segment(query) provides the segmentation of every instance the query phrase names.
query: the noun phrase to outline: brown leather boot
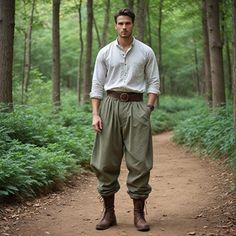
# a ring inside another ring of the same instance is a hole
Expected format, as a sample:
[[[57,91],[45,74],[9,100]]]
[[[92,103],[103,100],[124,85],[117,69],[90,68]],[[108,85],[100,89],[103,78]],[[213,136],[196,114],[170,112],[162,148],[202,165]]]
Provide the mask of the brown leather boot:
[[[114,194],[112,194],[112,195],[104,197],[103,195],[102,199],[103,197],[105,211],[103,217],[100,222],[96,225],[96,229],[99,230],[103,230],[108,229],[108,228],[117,224],[116,219],[114,208]]]
[[[145,219],[144,212],[145,198],[141,198],[143,199],[133,199],[134,207],[134,224],[136,227],[138,231],[149,231],[150,229],[150,228]]]

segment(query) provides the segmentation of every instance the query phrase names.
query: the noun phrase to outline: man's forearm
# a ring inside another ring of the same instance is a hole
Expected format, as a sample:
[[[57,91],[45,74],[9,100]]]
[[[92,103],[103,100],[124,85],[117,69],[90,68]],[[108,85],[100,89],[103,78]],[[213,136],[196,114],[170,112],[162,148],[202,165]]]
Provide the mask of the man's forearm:
[[[95,115],[99,115],[99,108],[100,106],[101,100],[97,98],[92,98],[92,114]]]
[[[148,98],[147,105],[151,105],[154,106],[158,95],[153,93],[149,93],[148,96]]]

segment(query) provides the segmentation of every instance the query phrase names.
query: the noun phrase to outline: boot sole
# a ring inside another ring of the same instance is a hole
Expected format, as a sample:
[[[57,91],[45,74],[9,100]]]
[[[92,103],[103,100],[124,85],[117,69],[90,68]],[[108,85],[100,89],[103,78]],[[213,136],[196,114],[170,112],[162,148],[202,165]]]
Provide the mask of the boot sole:
[[[117,225],[117,222],[114,222],[112,223],[108,226],[103,227],[98,225],[96,226],[96,230],[105,230],[113,226]]]
[[[150,228],[141,229],[137,228],[138,232],[139,231],[145,232],[150,230]]]

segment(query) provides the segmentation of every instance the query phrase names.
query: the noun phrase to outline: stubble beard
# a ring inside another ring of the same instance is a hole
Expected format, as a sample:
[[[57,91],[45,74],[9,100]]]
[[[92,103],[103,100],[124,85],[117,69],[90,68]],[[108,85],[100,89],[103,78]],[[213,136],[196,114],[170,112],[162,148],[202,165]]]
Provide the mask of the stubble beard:
[[[132,32],[129,32],[126,34],[121,33],[119,34],[120,38],[128,39],[132,37]]]

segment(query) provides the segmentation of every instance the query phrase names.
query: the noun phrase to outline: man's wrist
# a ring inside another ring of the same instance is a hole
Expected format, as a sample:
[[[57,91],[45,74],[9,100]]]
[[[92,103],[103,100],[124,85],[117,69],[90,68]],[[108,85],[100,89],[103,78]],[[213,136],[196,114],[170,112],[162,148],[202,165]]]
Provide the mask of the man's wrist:
[[[155,106],[151,104],[147,104],[147,107],[152,111],[153,111],[155,107],[153,107]]]

